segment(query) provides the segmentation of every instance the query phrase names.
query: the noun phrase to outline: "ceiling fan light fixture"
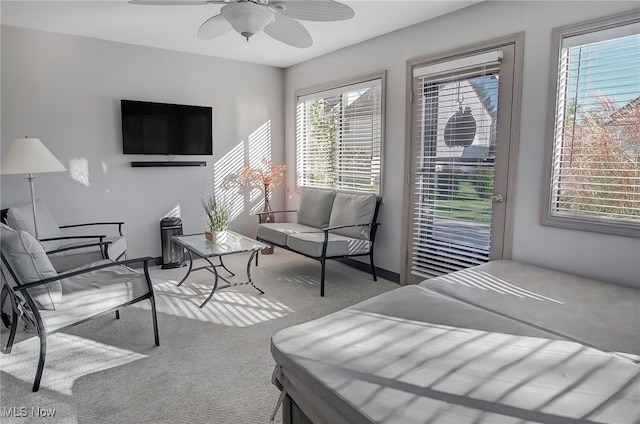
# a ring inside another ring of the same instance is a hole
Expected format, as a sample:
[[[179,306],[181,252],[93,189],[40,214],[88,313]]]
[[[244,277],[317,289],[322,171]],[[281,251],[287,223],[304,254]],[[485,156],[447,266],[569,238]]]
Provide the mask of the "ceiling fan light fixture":
[[[229,22],[234,29],[248,40],[253,35],[263,30],[265,26],[274,21],[274,12],[268,8],[249,1],[240,1],[242,2],[230,3],[221,8],[221,13],[225,19]]]

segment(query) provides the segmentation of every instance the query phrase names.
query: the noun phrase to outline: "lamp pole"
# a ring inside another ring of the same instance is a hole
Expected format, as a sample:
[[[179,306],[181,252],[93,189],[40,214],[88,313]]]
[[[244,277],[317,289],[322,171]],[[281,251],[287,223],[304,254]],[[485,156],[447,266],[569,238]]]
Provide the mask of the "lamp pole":
[[[27,178],[28,182],[29,180],[32,203],[32,209],[34,224],[34,228],[35,236],[36,240],[39,240],[39,235],[37,223],[36,212],[36,206],[35,202],[36,200],[35,196],[34,183],[35,178],[32,173],[29,173]]]

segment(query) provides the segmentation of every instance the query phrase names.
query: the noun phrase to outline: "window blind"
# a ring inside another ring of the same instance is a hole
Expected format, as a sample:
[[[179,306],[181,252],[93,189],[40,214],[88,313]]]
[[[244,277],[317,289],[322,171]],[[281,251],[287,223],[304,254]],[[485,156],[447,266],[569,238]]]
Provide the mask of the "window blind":
[[[492,202],[496,138],[499,76],[501,51],[466,59],[467,66],[457,66],[461,61],[451,61],[449,73],[440,65],[430,73],[428,67],[414,70],[414,108],[415,126],[413,180],[413,229],[411,274],[428,278],[487,262],[490,255]]]
[[[550,216],[579,219],[587,222],[620,224],[640,230],[640,35],[636,24],[563,38],[559,62],[555,117],[550,209]]]
[[[383,108],[382,78],[376,78],[298,97],[296,120],[296,144],[297,186],[332,188],[353,191],[362,191],[380,194]]]

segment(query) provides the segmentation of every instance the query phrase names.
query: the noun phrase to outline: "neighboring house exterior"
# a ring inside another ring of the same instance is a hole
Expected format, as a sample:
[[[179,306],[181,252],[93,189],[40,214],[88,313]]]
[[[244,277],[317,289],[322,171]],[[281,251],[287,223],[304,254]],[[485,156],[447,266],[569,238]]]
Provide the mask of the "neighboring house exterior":
[[[485,101],[476,90],[470,80],[448,83],[441,86],[439,90],[438,105],[438,128],[443,130],[447,122],[460,108],[464,109],[469,108],[476,124],[476,132],[471,146],[467,147],[456,146],[448,147],[445,142],[444,131],[440,129],[437,134],[437,157],[487,157],[493,151],[492,144],[495,133],[496,122]]]

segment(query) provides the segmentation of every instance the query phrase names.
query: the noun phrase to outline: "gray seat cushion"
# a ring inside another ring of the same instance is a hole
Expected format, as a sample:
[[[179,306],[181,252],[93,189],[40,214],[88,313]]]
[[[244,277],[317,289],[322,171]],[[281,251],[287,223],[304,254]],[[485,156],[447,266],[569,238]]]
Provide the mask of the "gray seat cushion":
[[[333,202],[333,207],[331,211],[329,225],[331,227],[343,225],[358,224],[370,224],[372,223],[376,205],[376,196],[373,194],[359,194],[337,193]],[[332,232],[346,236],[367,240],[370,238],[370,227],[348,227],[342,229],[332,230]]]
[[[19,283],[25,284],[53,277],[58,275],[39,242],[29,233],[25,231],[16,231],[3,224],[0,224],[0,244],[2,252],[19,279]],[[38,308],[45,310],[55,310],[61,299],[62,294],[60,280],[29,289],[29,294]]]
[[[371,241],[348,237],[337,234],[329,233],[326,257],[365,254],[369,253],[371,246]],[[295,251],[314,258],[321,257],[324,240],[324,232],[316,232],[314,233],[308,233],[290,234],[287,238],[286,246]]]
[[[303,187],[300,190],[300,205],[298,209],[297,218],[298,224],[319,228],[328,228],[333,204],[336,193],[332,190]]]
[[[113,266],[61,280],[62,293],[61,302],[58,303],[55,311],[40,311],[46,330],[50,332],[81,320],[93,317],[145,295],[150,292],[145,278],[144,273],[125,266]],[[113,261],[103,260],[76,269],[84,269]]]
[[[312,232],[318,231],[318,229],[313,227],[308,226],[295,223],[264,223],[258,225],[257,232],[257,238],[261,240],[270,242],[282,246],[286,246],[286,241],[289,234]]]

